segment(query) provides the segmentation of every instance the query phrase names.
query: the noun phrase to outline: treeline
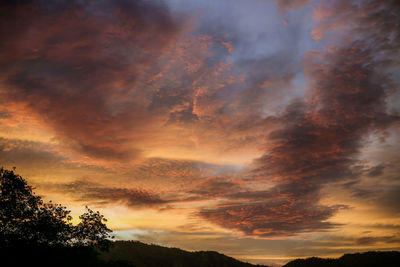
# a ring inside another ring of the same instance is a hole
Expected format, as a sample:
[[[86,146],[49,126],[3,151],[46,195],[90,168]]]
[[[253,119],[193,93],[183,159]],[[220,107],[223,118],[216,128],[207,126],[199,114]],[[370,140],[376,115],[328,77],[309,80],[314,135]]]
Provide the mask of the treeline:
[[[109,251],[102,252],[99,256],[100,259],[106,261],[117,261],[128,263],[138,267],[226,267],[230,266],[235,267],[246,267],[263,266],[261,265],[254,265],[242,262],[235,259],[219,253],[211,251],[189,252],[175,248],[170,248],[154,245],[150,245],[135,241],[116,241]],[[297,259],[290,262],[282,267],[396,267],[400,266],[400,251],[372,251],[362,253],[346,254],[339,258],[333,259],[329,259],[313,257],[306,259]]]
[[[261,267],[264,265],[254,265],[240,261],[214,251],[204,251],[190,252],[175,248],[169,248],[156,245],[151,245],[136,241],[116,241],[110,249],[101,253],[99,258],[104,261],[113,261],[117,260],[121,263],[122,262],[131,264],[136,267],[253,267],[257,266]]]
[[[107,266],[112,267],[129,267],[134,265],[120,261],[104,261],[99,259],[100,251],[94,247],[58,247],[46,245],[20,245],[15,247],[4,248],[0,250],[0,266],[9,267],[13,267],[36,266],[45,267],[49,266],[60,267],[90,266],[103,267]]]
[[[175,248],[170,248],[154,245],[150,245],[135,241],[116,241],[111,243],[107,250],[103,250],[93,247],[62,247],[40,246],[13,247],[12,249],[4,249],[0,250],[0,266],[54,266],[71,267],[75,266],[122,267],[252,267],[261,266],[242,262],[235,259],[219,253],[211,251],[190,252]]]
[[[377,251],[370,251],[370,252],[350,254],[346,254],[339,258],[335,259],[330,259],[314,257],[309,258],[305,259],[297,259],[286,264],[282,267],[396,267],[400,266],[400,251],[389,251],[385,252]]]

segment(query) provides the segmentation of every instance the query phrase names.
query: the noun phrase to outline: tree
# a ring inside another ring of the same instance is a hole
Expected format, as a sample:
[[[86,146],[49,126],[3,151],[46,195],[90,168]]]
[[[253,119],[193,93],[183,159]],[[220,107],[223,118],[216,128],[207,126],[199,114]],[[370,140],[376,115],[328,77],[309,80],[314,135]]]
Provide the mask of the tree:
[[[0,248],[22,246],[33,246],[70,247],[79,246],[107,248],[110,243],[111,231],[105,224],[107,220],[98,212],[94,212],[86,206],[87,212],[80,216],[81,221],[78,225],[73,225],[69,210],[64,206],[50,202],[46,204],[40,197],[35,195],[32,189],[20,175],[14,173],[14,170],[7,170],[1,167],[0,172]]]
[[[101,249],[107,248],[109,245],[109,239],[111,230],[107,228],[106,224],[107,220],[104,216],[97,211],[95,212],[87,207],[86,206],[87,212],[83,214],[78,218],[82,221],[74,227],[73,235],[78,245],[85,246],[95,246]]]

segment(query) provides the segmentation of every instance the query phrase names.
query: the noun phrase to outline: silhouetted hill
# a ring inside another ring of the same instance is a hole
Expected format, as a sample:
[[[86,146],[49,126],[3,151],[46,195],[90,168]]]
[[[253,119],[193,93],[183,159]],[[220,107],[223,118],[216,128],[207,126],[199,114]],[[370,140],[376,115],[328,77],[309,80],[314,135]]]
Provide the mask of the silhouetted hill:
[[[74,247],[70,248],[62,247],[34,246],[25,246],[9,248],[2,248],[0,251],[0,266],[46,266],[69,267],[73,266],[120,267],[253,267],[257,266],[261,267],[264,265],[254,265],[242,262],[217,252],[211,251],[188,252],[177,248],[169,248],[156,245],[150,245],[135,241],[116,241],[108,251],[103,251],[86,247]],[[370,252],[351,254],[346,254],[339,258],[335,259],[327,259],[314,257],[305,259],[297,259],[286,264],[282,267],[396,267],[400,266],[400,252],[395,251],[389,252]]]
[[[74,266],[119,267],[254,267],[263,265],[254,265],[242,262],[235,259],[213,251],[188,252],[177,248],[170,248],[154,245],[149,245],[135,241],[115,241],[108,251],[93,249],[89,247],[73,247],[69,248],[65,247],[33,246],[21,246],[10,248],[4,248],[0,249],[0,266],[45,266],[70,267]]]
[[[373,251],[369,252],[350,254],[346,254],[341,257],[337,259],[326,259],[314,257],[305,259],[297,259],[286,264],[282,267],[396,267],[400,266],[400,252],[396,251],[382,252],[378,252]]]
[[[263,266],[261,265],[254,265],[242,262],[217,252],[211,251],[188,252],[177,248],[169,248],[156,245],[150,245],[135,241],[116,241],[108,252],[104,252],[98,257],[105,262],[113,261],[117,261],[126,263],[136,267],[229,267],[246,267]]]

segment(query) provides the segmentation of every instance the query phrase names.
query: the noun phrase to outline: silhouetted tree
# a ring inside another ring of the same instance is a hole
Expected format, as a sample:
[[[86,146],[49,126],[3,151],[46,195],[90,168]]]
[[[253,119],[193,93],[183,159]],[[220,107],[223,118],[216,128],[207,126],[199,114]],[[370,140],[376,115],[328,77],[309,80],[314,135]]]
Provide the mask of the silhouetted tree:
[[[84,246],[95,246],[102,249],[109,247],[109,241],[111,230],[107,228],[106,224],[107,220],[104,216],[97,211],[95,212],[87,207],[86,206],[87,212],[83,214],[79,217],[81,221],[79,224],[74,227],[73,235],[75,240],[76,240],[77,244]]]
[[[20,175],[14,173],[14,170],[7,170],[1,167],[0,172],[0,248],[24,246],[40,246],[63,247],[84,246],[105,248],[109,245],[112,231],[105,225],[106,219],[99,212],[95,212],[86,207],[87,212],[80,216],[81,222],[74,226],[71,222],[72,218],[68,209],[64,206],[50,202],[45,204],[41,198],[35,195],[32,189]]]

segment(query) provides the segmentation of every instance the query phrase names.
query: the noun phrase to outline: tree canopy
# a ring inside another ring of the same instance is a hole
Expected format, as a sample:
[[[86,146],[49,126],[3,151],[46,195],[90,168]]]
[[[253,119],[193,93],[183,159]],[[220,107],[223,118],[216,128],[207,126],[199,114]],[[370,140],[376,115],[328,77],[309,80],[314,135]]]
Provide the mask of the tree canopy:
[[[32,187],[28,185],[26,181],[12,170],[0,168],[0,248],[33,245],[37,246],[68,247],[80,246],[105,248],[110,244],[111,234],[112,231],[105,225],[106,220],[103,215],[86,207],[86,212],[79,217],[81,221],[76,225],[71,224],[72,218],[68,209],[64,206],[50,202],[45,203],[40,196],[35,195]]]

